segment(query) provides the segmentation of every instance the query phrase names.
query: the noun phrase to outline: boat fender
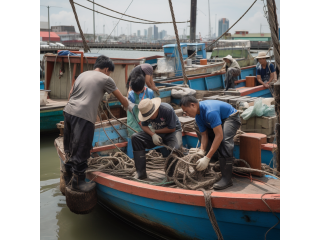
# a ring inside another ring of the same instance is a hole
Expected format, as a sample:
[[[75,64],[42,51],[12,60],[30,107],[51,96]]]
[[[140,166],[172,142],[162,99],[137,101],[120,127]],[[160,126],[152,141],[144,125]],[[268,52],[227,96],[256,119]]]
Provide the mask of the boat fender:
[[[71,190],[71,186],[66,186],[65,190],[66,202],[71,212],[78,214],[87,214],[91,212],[96,205],[97,203],[97,195],[96,188],[94,188],[89,192],[80,192]]]

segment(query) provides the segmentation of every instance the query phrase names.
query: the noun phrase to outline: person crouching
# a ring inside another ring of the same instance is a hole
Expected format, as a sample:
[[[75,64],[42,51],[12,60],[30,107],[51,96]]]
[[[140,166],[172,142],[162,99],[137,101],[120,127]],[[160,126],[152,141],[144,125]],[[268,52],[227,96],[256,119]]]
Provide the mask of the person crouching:
[[[234,143],[233,139],[241,124],[241,123],[238,111],[229,104],[218,100],[207,100],[199,102],[194,96],[184,96],[181,100],[180,107],[181,105],[183,111],[187,113],[188,116],[195,117],[197,125],[197,131],[198,138],[201,143],[200,149],[192,148],[189,150],[189,154],[197,153],[203,156],[202,158],[197,161],[196,171],[204,171],[208,166],[210,161],[213,162],[219,160],[222,176],[221,180],[214,184],[213,188],[217,190],[221,190],[233,185],[232,180],[232,175],[233,155]]]
[[[141,122],[141,127],[143,131],[132,135],[132,142],[133,152],[136,170],[135,178],[142,179],[147,179],[146,166],[146,156],[145,149],[151,149],[164,143],[170,147],[175,149],[179,149],[182,144],[182,130],[180,122],[174,110],[170,105],[166,103],[161,103],[161,98],[156,98],[152,99],[144,99],[138,104],[139,113],[138,117]],[[173,163],[168,173],[169,176],[172,176],[176,163]],[[151,128],[147,127],[151,124]]]

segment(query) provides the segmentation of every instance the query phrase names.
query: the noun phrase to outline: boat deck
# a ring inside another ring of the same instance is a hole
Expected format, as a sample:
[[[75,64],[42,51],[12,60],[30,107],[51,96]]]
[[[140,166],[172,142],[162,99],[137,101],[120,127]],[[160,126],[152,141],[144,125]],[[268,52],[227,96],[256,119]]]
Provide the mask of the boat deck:
[[[248,179],[250,178],[237,176],[233,174],[233,186],[223,190],[219,190],[218,192],[224,192],[244,194],[258,194],[271,193],[280,194],[280,180],[266,177],[254,177],[252,178],[257,180],[259,181],[252,180]],[[156,183],[160,183],[164,181],[165,175],[164,171],[160,170],[150,170],[152,171],[147,171],[148,178],[144,180],[149,181]]]
[[[43,110],[48,110],[60,108],[64,108],[66,105],[68,101],[68,99],[57,99],[51,100],[53,99],[47,99],[47,104],[44,106],[40,106],[40,111]]]
[[[258,194],[271,193],[280,194],[280,180],[267,177],[257,177],[253,176],[253,178],[259,181],[252,180],[246,177],[241,177],[233,174],[233,186],[226,189],[217,191],[218,192],[234,193],[241,194]],[[148,170],[147,168],[147,172],[148,178],[144,180],[156,183],[162,183],[165,178],[165,174],[163,170]],[[60,137],[55,140],[55,145],[61,158],[64,159],[63,140],[64,138]],[[164,187],[170,187],[169,184]]]

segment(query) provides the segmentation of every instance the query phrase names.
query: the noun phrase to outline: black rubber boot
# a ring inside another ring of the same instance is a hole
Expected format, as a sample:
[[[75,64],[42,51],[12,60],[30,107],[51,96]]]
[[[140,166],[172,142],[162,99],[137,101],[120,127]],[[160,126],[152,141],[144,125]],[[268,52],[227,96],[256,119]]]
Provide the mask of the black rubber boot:
[[[69,185],[70,182],[72,177],[72,172],[68,171],[64,171],[66,172],[63,172],[63,175],[65,182],[66,187],[68,185]]]
[[[95,188],[96,184],[95,182],[85,182],[85,173],[79,174],[77,174],[73,173],[73,177],[71,183],[71,188],[73,191],[84,192],[89,192],[93,190]]]
[[[135,178],[142,180],[147,178],[146,167],[146,157],[145,150],[140,150],[142,151],[133,151],[134,159],[136,170]]]
[[[222,174],[222,178],[218,182],[213,185],[213,189],[218,190],[226,189],[227,188],[233,185],[232,179],[232,171],[233,157],[229,158],[227,158],[219,157],[220,169]]]

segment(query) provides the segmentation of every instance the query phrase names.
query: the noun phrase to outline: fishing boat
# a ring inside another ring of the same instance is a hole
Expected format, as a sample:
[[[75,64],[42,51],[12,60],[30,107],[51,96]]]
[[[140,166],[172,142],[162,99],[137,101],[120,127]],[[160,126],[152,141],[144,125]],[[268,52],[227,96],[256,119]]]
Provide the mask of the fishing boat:
[[[87,180],[94,180],[97,184],[98,203],[125,221],[165,239],[218,239],[207,215],[203,193],[199,191],[157,186],[156,183],[163,182],[165,175],[164,171],[147,170],[149,178],[154,180],[155,185],[125,179],[100,172],[87,173]],[[280,181],[269,175],[257,178],[257,181],[234,175],[233,180],[234,185],[224,190],[211,192],[211,202],[218,225],[224,239],[251,240],[264,239],[267,232],[267,239],[280,239],[280,227],[279,223],[280,213]],[[92,153],[102,157],[117,151],[116,146],[126,153],[133,150],[128,148],[128,142],[122,139],[127,139],[126,126],[114,120],[95,123],[95,129]],[[261,162],[272,166],[274,144],[263,141],[258,141],[259,136],[253,133],[251,137],[256,143],[255,148],[251,146],[250,151],[257,153],[257,157],[261,157]],[[193,148],[197,146],[198,140],[196,132],[183,132],[183,146],[187,148]],[[63,149],[63,137],[59,137],[54,142],[61,164],[66,160]],[[243,157],[243,146],[239,143],[235,145],[234,154],[235,158]],[[182,124],[184,123],[182,109],[174,110]],[[126,118],[121,118],[120,121],[126,123]]]
[[[73,53],[78,53],[78,56],[60,56],[52,54],[45,57],[45,81],[40,83],[40,89],[50,90],[47,106],[40,106],[40,132],[56,130],[56,123],[63,121],[63,108],[66,104],[71,87],[74,83],[76,77],[84,71],[91,70],[99,54],[95,54],[79,52],[74,51]],[[216,90],[222,90],[224,87],[224,74],[214,72],[222,67],[223,62],[213,62],[206,66],[193,64],[193,68],[197,68],[197,75],[192,68],[187,71],[189,87],[196,90],[201,98],[209,91]],[[163,72],[155,71],[154,76],[155,85],[160,88],[160,96],[164,102],[172,102],[178,104],[180,100],[171,99],[171,91],[172,87],[181,87],[184,82],[181,76],[181,64],[177,57],[177,44],[164,45],[165,60],[173,62],[173,72]],[[159,59],[163,59],[163,56],[156,55],[156,56],[138,58],[136,59],[111,58],[115,65],[115,70],[111,75],[121,93],[126,96],[126,89],[125,85],[128,78],[129,74],[135,66],[142,63],[157,64]],[[242,67],[239,79],[236,83],[237,92],[225,92],[224,94],[238,95],[242,96],[271,97],[270,91],[262,86],[250,87],[246,87],[246,76],[255,76],[255,65]],[[126,113],[122,110],[120,102],[111,95],[109,101],[111,109],[116,117],[125,117]],[[185,53],[184,60],[193,53],[194,49],[188,50],[188,45],[181,44],[181,50]],[[197,56],[204,56],[205,50],[198,44],[192,44],[191,47],[197,46]]]

